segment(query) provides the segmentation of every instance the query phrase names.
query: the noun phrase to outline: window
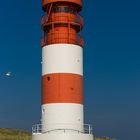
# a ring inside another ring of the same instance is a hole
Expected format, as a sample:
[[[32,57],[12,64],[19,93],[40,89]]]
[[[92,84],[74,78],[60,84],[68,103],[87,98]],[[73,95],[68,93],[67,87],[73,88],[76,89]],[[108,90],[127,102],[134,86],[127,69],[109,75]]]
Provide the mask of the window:
[[[64,12],[75,13],[74,9],[67,7],[57,7],[53,8],[53,11],[56,12]]]

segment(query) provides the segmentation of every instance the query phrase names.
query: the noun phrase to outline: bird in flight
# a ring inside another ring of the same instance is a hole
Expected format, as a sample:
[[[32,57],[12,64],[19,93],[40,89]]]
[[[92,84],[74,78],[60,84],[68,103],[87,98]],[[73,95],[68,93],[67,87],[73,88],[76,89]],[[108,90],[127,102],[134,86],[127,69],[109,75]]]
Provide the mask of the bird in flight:
[[[11,72],[7,72],[5,75],[5,76],[10,77],[11,76]]]

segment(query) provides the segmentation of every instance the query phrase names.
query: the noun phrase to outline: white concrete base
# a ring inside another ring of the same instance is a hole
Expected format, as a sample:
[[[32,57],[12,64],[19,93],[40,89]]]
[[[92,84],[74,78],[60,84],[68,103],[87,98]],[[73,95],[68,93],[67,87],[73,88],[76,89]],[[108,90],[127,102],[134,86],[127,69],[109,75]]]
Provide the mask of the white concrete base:
[[[50,104],[46,104],[42,105],[42,116],[41,123],[43,124],[42,127],[42,132],[51,130],[60,129],[72,129],[82,131],[83,129],[83,106],[82,104],[66,103],[54,103]],[[48,125],[43,125],[46,124]]]
[[[88,134],[76,133],[78,134],[72,133],[74,134],[70,133],[49,133],[51,134],[47,133],[43,133],[39,134],[33,134],[32,136],[32,140],[94,140],[94,138],[92,134]]]

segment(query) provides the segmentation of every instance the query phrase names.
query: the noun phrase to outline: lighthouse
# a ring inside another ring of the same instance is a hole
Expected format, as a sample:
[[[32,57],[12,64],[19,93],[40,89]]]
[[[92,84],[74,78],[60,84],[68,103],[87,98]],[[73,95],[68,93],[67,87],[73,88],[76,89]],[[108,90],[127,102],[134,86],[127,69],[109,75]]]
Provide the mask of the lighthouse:
[[[32,140],[93,140],[92,128],[91,125],[84,124],[83,86],[83,52],[84,42],[82,36],[83,18],[80,14],[82,7],[82,0],[42,0],[42,8],[44,12],[42,19],[42,44],[41,42],[42,50],[42,97],[41,124],[37,124],[32,127]]]

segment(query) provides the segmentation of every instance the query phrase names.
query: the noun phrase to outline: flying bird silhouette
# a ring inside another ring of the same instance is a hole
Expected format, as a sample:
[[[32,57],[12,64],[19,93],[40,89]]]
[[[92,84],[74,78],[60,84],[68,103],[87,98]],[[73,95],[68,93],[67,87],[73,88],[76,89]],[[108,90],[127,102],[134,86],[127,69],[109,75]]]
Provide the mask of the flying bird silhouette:
[[[11,76],[11,72],[7,72],[5,75],[5,76],[10,77]]]

